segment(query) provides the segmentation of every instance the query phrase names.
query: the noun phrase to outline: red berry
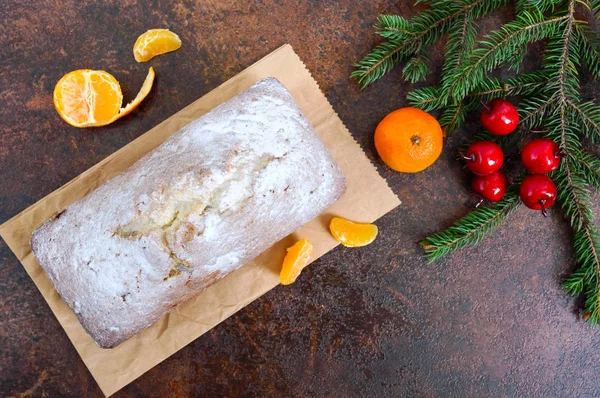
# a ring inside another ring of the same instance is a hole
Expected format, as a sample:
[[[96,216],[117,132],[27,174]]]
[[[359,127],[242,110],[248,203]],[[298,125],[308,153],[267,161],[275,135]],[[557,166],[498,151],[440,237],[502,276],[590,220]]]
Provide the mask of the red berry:
[[[520,186],[520,197],[523,203],[528,207],[535,210],[542,210],[542,214],[546,217],[546,209],[553,205],[555,201],[557,193],[555,184],[550,178],[544,175],[533,174],[524,178]]]
[[[507,184],[507,180],[505,176],[502,172],[498,171],[489,175],[483,176],[475,176],[473,179],[471,184],[472,190],[484,198],[492,202],[496,202],[503,198],[506,191]]]
[[[518,125],[519,119],[518,110],[508,101],[500,98],[496,98],[491,100],[488,104],[485,104],[481,114],[481,122],[484,128],[493,134],[498,135],[506,135],[514,131]]]
[[[502,149],[495,143],[491,141],[479,141],[474,143],[470,146],[462,157],[466,162],[468,167],[474,174],[483,176],[491,174],[499,170],[503,163],[504,157]]]
[[[557,169],[560,163],[561,156],[559,147],[553,140],[543,138],[533,140],[526,144],[522,151],[522,161],[526,168],[533,173],[540,174],[545,174]]]

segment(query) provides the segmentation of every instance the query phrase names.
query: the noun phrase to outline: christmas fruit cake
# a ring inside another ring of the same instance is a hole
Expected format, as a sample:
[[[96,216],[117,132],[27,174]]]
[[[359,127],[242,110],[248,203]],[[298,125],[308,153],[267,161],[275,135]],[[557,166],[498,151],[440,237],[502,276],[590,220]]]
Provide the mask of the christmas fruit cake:
[[[312,127],[284,86],[277,79],[267,78],[184,127],[128,169],[69,206],[34,232],[31,241],[33,253],[63,299],[73,310],[84,328],[101,348],[113,347],[150,326],[171,310],[238,268],[325,210],[340,198],[347,186],[343,175]]]

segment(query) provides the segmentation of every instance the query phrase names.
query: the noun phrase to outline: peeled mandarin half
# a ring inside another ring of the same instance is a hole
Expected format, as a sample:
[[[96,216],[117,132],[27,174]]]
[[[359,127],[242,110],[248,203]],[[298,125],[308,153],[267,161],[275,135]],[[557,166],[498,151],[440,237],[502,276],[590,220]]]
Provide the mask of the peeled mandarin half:
[[[119,83],[112,75],[105,71],[84,69],[70,72],[63,76],[56,85],[54,91],[54,105],[61,118],[71,125],[79,128],[104,126],[109,124],[133,111],[146,97],[151,90],[155,76],[155,70],[151,67],[140,91],[132,102],[121,108],[123,97]]]
[[[338,217],[334,217],[331,221],[330,226],[330,230],[335,239],[339,241],[343,245],[347,247],[359,247],[367,245],[373,242],[378,233],[378,229],[376,225],[372,224],[365,224],[357,223]]]
[[[167,29],[151,29],[139,36],[134,45],[133,51],[136,62],[144,62],[148,61],[156,56],[180,49],[182,43],[178,35]]]
[[[312,244],[306,239],[301,239],[292,246],[287,249],[287,253],[284,259],[282,269],[280,275],[280,283],[283,285],[288,285],[294,282],[308,263],[313,250]]]
[[[104,71],[98,70],[81,69],[69,72],[59,80],[55,87],[53,98],[55,107],[60,116],[68,123],[76,127],[102,126],[108,124],[118,114],[122,104],[123,97],[119,83],[112,75]]]

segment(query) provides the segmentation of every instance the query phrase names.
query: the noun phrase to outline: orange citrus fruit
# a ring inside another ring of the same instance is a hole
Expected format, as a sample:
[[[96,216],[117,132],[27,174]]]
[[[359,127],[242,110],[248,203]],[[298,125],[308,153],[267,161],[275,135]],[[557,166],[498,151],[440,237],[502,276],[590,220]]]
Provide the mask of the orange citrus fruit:
[[[412,173],[421,171],[433,164],[441,154],[443,143],[443,132],[438,122],[434,117],[423,111],[415,108],[407,107],[397,110],[387,115],[379,124],[376,129],[374,139],[377,152],[385,163],[395,171]]]
[[[151,29],[139,36],[134,45],[133,51],[136,62],[144,62],[148,61],[154,57],[169,52],[174,51],[180,48],[182,43],[178,35],[167,29]]]
[[[367,224],[357,223],[338,217],[334,217],[331,221],[330,226],[330,230],[335,239],[339,241],[343,245],[347,247],[359,247],[367,245],[374,241],[378,233],[378,229],[376,225],[372,224]]]
[[[100,70],[92,70],[86,69],[76,70],[68,73],[59,80],[55,87],[53,96],[55,108],[63,120],[75,127],[93,127],[107,125],[128,114],[139,105],[143,99],[147,96],[151,89],[155,75],[153,68],[151,67],[140,91],[134,100],[122,109],[123,96],[119,83],[110,73]]]
[[[282,269],[280,275],[280,283],[283,285],[288,285],[294,282],[308,263],[311,253],[312,255],[313,245],[306,239],[301,239],[292,246],[287,249],[287,253],[284,259]]]
[[[105,71],[82,69],[68,73],[59,80],[54,90],[54,105],[60,116],[68,123],[76,127],[102,126],[109,123],[121,108],[123,97],[118,81],[110,74]]]

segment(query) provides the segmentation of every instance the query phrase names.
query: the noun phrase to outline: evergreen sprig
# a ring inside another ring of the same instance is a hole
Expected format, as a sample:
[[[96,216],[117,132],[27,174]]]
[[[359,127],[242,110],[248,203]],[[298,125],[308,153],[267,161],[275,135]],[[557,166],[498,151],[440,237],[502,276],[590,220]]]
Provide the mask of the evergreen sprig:
[[[482,18],[506,3],[506,0],[472,0],[460,1],[432,0],[427,3],[432,7],[428,10],[420,13],[410,20],[397,16],[382,15],[375,26],[376,32],[387,40],[374,48],[372,52],[355,64],[356,70],[350,75],[364,87],[370,85],[404,61],[420,54],[433,44],[440,40],[449,30],[460,16],[468,12],[474,20]]]
[[[514,188],[507,192],[502,200],[491,206],[479,208],[469,213],[445,230],[432,234],[420,243],[430,261],[434,261],[453,251],[470,245],[474,245],[480,242],[484,237],[498,228],[506,218],[518,208],[520,204],[518,194]]]
[[[450,95],[456,100],[462,99],[475,89],[480,81],[484,80],[489,72],[501,66],[513,58],[516,51],[527,44],[553,36],[565,21],[566,16],[559,16],[547,19],[538,9],[519,13],[516,19],[507,23],[499,29],[488,34],[484,39],[479,41],[480,47],[474,50],[465,61],[461,68],[450,77],[454,81]]]
[[[579,268],[565,280],[564,289],[570,295],[585,295],[584,311],[586,320],[594,325],[600,323],[600,231],[596,225],[591,206],[592,191],[600,189],[600,159],[586,148],[600,142],[600,106],[592,100],[581,99],[579,75],[586,70],[594,78],[600,80],[600,37],[581,16],[600,17],[600,0],[516,0],[514,4],[515,18],[479,38],[476,22],[506,4],[506,0],[426,0],[431,8],[409,19],[391,15],[381,15],[375,29],[385,40],[357,64],[352,76],[364,89],[404,62],[403,77],[412,82],[424,80],[428,72],[427,48],[446,37],[443,68],[438,85],[418,88],[406,95],[410,104],[428,112],[440,111],[439,122],[448,134],[460,127],[469,112],[480,109],[479,102],[498,97],[517,97],[520,117],[519,132],[501,144],[522,146],[524,137],[533,134],[549,138],[558,143],[564,156],[558,169],[550,175],[557,185],[559,203],[573,230],[573,246]],[[472,211],[445,230],[427,237],[421,244],[427,257],[432,261],[466,246],[477,244],[500,226],[505,219],[520,206],[517,189],[514,185],[499,203]],[[542,67],[534,72],[518,73],[530,43],[542,40],[545,48]],[[514,76],[503,81],[491,75],[500,68],[514,72]]]

